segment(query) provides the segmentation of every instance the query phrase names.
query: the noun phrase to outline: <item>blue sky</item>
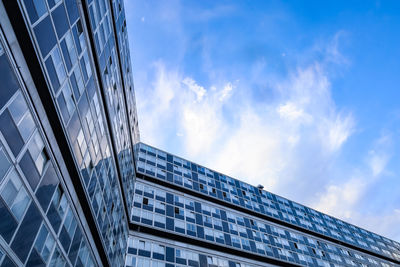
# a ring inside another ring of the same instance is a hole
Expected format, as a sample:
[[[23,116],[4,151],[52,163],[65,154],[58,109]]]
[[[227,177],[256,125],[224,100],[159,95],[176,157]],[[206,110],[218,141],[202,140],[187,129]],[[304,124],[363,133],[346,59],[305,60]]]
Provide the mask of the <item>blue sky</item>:
[[[263,184],[267,190],[312,207],[391,238],[400,241],[400,103],[400,1],[146,1],[128,0],[126,7],[141,136],[142,141],[253,184]]]

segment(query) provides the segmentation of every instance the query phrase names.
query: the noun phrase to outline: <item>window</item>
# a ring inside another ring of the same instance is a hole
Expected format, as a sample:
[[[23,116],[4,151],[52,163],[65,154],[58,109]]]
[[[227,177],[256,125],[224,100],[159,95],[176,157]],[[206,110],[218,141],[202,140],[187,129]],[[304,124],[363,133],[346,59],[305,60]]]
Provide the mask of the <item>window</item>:
[[[61,39],[64,34],[65,34],[69,27],[69,22],[68,24],[67,16],[65,10],[64,4],[62,4],[56,8],[52,13],[52,16],[56,30],[58,37]]]
[[[166,223],[166,219],[165,216],[164,216],[158,214],[154,214],[154,221],[160,223],[164,224]]]
[[[179,220],[175,220],[174,224],[175,222],[175,227],[178,228],[184,229],[185,227],[185,225],[183,221]]]
[[[165,246],[157,244],[153,244],[153,253],[157,253],[160,254],[165,255]]]
[[[138,248],[142,250],[145,250],[150,251],[150,247],[151,243],[149,242],[147,242],[143,240],[139,240],[139,243]]]
[[[192,211],[188,211],[190,212],[186,212],[186,217],[188,218],[195,219],[195,213]]]
[[[49,265],[50,266],[65,266],[66,264],[66,262],[64,258],[58,248],[57,246],[53,254],[53,256]],[[81,257],[81,254],[78,255]]]
[[[40,175],[43,173],[43,170],[46,163],[49,159],[48,155],[44,146],[44,143],[39,133],[37,131],[29,144],[28,149],[32,158],[34,161],[37,169]]]
[[[186,251],[181,249],[175,249],[175,254],[177,258],[181,258],[186,259]]]
[[[85,90],[81,73],[79,65],[78,65],[74,68],[73,73],[73,75],[71,75],[71,82],[73,78],[75,81],[71,83],[74,85],[76,83],[77,88],[78,92],[76,92],[76,97],[78,98],[84,91]],[[96,102],[94,103],[98,103],[97,96],[94,98]],[[79,95],[78,93],[79,91]]]
[[[137,267],[146,267],[151,266],[150,260],[148,259],[142,258],[138,258],[137,263]]]
[[[214,228],[216,226],[222,227],[222,221],[218,219],[214,218],[213,219]]]
[[[60,53],[58,47],[57,47],[52,51],[51,56],[51,58],[55,69],[59,84],[62,84],[66,77],[66,75],[63,62],[61,58]],[[55,91],[59,88],[53,88]]]
[[[46,18],[42,20],[39,24],[35,26],[34,30],[38,43],[41,53],[44,59],[47,55],[56,44],[56,38],[52,25],[52,23],[49,16],[46,17]]]
[[[4,187],[1,192],[1,196],[14,215],[18,221],[21,221],[23,215],[30,201],[30,199],[21,181],[19,176],[15,170],[12,170],[7,177],[7,180]]]
[[[3,148],[3,147],[0,146],[0,184],[3,179],[3,178],[8,170],[10,168],[11,164],[7,157]]]
[[[54,239],[50,233],[48,231],[45,225],[43,224],[42,224],[35,243],[34,246],[39,254],[41,255],[45,262],[47,262],[49,258],[51,252],[55,243]]]
[[[196,232],[196,226],[195,225],[191,223],[187,223],[187,230],[189,231]]]
[[[11,115],[24,141],[27,142],[32,133],[35,128],[35,125],[32,117],[29,111],[25,101],[21,93],[18,93],[16,97],[12,103],[11,104],[9,108]]]
[[[87,76],[88,77],[92,76],[91,75],[91,69],[89,61],[89,59],[87,51],[85,51],[84,56],[83,56],[85,64],[85,68]]]
[[[165,203],[159,202],[161,201],[156,201],[155,203],[155,207],[158,209],[165,211]]]

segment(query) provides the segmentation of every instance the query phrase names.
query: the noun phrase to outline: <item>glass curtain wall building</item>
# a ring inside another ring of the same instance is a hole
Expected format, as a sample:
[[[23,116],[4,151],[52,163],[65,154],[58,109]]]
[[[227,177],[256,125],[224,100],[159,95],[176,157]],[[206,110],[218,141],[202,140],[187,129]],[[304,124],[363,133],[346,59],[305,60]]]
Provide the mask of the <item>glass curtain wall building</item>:
[[[168,267],[189,266],[255,267],[259,266],[400,266],[400,244],[309,208],[181,158],[144,144],[140,142],[124,5],[122,0],[0,0],[0,266],[158,266]]]
[[[139,142],[135,147],[136,171],[135,194],[131,195],[133,204],[130,220],[130,229],[146,234],[179,241],[191,246],[183,249],[180,245],[157,241],[145,236],[136,238],[129,237],[126,266],[146,266],[152,260],[163,266],[280,266],[398,266],[400,262],[400,247],[399,243],[360,228],[264,190],[262,186],[256,187],[171,154]],[[215,256],[215,252],[222,253]]]
[[[132,146],[139,140],[138,125],[123,0],[1,0],[0,5],[0,234],[0,266],[123,266],[125,262],[129,231],[129,213],[132,208],[127,196],[133,194],[135,171]]]

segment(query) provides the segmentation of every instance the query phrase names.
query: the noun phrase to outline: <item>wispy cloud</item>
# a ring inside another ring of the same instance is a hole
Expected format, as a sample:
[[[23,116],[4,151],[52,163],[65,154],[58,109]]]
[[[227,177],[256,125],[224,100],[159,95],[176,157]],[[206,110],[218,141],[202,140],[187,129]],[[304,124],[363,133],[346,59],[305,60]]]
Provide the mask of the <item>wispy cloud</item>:
[[[307,177],[303,172],[311,166],[324,164],[334,159],[336,154],[354,131],[354,120],[351,113],[338,110],[331,98],[328,78],[317,64],[295,70],[285,80],[275,82],[272,88],[277,94],[273,102],[253,101],[248,88],[228,82],[219,86],[213,85],[207,88],[176,70],[166,70],[162,63],[155,64],[155,73],[153,87],[147,88],[143,92],[139,91],[138,97],[160,99],[159,101],[145,101],[139,105],[139,115],[145,119],[150,114],[157,119],[157,123],[150,128],[151,133],[147,134],[148,128],[142,127],[144,141],[150,139],[155,131],[163,136],[174,135],[178,132],[182,139],[179,150],[190,157],[216,169],[241,178],[253,183],[262,182],[271,189],[275,189],[286,194],[294,193],[284,187],[302,177],[300,188],[313,195],[314,188],[308,184],[314,180],[321,180],[316,173]],[[174,114],[172,121],[166,118],[167,114]],[[319,175],[328,175],[322,171]],[[298,157],[304,161],[299,163]],[[323,181],[312,184],[326,183]]]

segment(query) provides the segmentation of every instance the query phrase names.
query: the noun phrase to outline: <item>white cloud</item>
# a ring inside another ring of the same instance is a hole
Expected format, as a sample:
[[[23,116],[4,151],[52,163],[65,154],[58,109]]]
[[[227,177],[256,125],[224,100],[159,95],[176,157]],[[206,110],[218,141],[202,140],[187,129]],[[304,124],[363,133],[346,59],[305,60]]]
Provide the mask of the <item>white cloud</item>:
[[[394,228],[400,221],[400,214],[398,209],[390,210],[383,206],[380,214],[361,210],[366,199],[371,202],[378,201],[379,196],[368,194],[374,191],[374,188],[383,174],[391,157],[389,150],[392,144],[390,135],[384,134],[375,141],[365,157],[365,162],[351,170],[354,173],[347,173],[353,177],[342,182],[338,181],[332,181],[324,187],[324,191],[320,192],[316,202],[312,206],[321,211],[350,222],[373,232],[379,233],[391,238],[400,238],[400,230],[394,230]]]
[[[306,115],[303,110],[297,107],[296,106],[294,103],[290,102],[283,104],[278,107],[277,111],[281,117],[282,118],[287,119],[291,121],[294,121],[304,117]]]
[[[192,78],[188,77],[184,78],[186,79],[183,79],[182,83],[186,85],[190,90],[196,94],[197,100],[197,101],[201,101],[206,94],[206,89],[205,91],[204,87],[198,85]]]
[[[223,101],[227,100],[230,96],[233,89],[233,85],[231,83],[227,83],[224,87],[220,94],[219,101],[223,102]]]
[[[348,220],[354,217],[354,206],[356,205],[364,191],[366,186],[365,182],[359,178],[353,178],[340,185],[328,185],[325,192],[320,196],[319,202],[314,206],[316,209],[337,217]]]
[[[154,135],[160,135],[164,142],[156,141],[156,145],[169,149],[167,136],[176,136],[177,131],[183,142],[174,144],[174,150],[183,155],[227,174],[239,177],[255,184],[262,183],[271,189],[278,190],[281,194],[299,195],[289,184],[297,181],[299,191],[306,190],[301,195],[309,194],[314,196],[314,187],[326,183],[326,181],[315,182],[309,185],[311,181],[321,179],[316,175],[327,176],[327,171],[319,167],[332,159],[353,132],[354,126],[352,115],[336,108],[330,94],[330,83],[318,64],[297,70],[289,75],[287,79],[275,82],[271,87],[277,95],[273,102],[252,101],[249,89],[238,84],[234,85],[229,82],[220,85],[216,83],[207,89],[190,77],[186,77],[176,70],[166,70],[163,63],[155,64],[156,73],[152,88],[146,88],[143,97],[152,99],[140,106],[142,122],[148,119],[146,113],[152,114],[151,134],[147,134],[145,126],[141,125],[143,140],[155,141]],[[309,166],[320,166],[311,170]]]
[[[320,128],[321,134],[321,138],[326,140],[325,144],[328,150],[333,151],[338,150],[349,137],[352,133],[354,129],[354,121],[352,116],[348,114],[343,117],[339,114],[335,114],[337,115],[333,118],[329,118],[331,119],[324,121]]]

